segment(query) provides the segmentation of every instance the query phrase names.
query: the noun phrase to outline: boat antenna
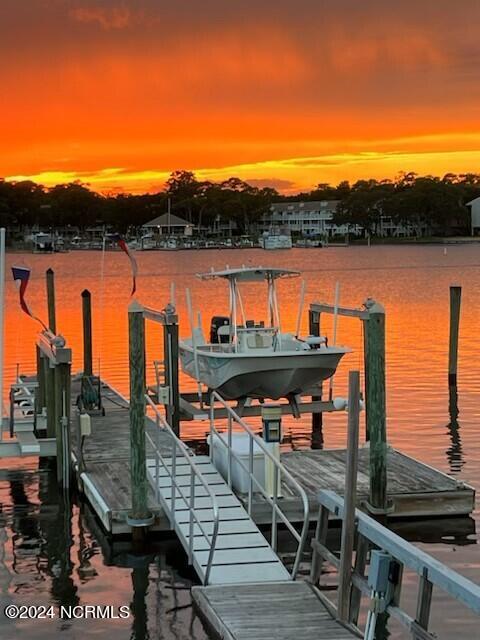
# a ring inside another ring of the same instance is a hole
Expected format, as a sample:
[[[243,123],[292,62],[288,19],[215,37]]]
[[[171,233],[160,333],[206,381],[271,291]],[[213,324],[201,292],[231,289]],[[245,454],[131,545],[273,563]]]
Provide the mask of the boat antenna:
[[[305,297],[306,284],[304,278],[301,283],[300,295],[298,311],[296,329],[295,337],[298,338],[300,333],[301,320],[303,312],[304,303]]]
[[[335,287],[334,311],[333,320],[333,346],[336,346],[337,342],[338,313],[340,292],[340,284],[337,280]],[[333,396],[333,389],[334,375],[331,375],[329,382],[329,399],[332,400]]]
[[[197,391],[200,404],[200,407],[203,408],[203,397],[201,383],[199,377],[198,352],[197,354],[196,337],[193,312],[191,296],[190,290],[188,287],[186,290],[186,296],[187,308],[192,338],[192,342],[194,362],[194,369],[195,377],[197,381]]]
[[[172,281],[170,285],[170,303],[175,309],[175,283]]]

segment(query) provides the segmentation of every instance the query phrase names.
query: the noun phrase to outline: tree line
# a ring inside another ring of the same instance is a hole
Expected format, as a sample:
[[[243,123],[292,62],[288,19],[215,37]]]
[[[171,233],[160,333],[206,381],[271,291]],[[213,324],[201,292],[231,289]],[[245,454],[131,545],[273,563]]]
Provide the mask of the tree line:
[[[267,213],[272,202],[293,201],[339,200],[335,222],[357,224],[374,233],[381,214],[391,216],[395,222],[431,225],[441,233],[466,232],[469,226],[469,217],[466,202],[480,195],[480,174],[447,174],[442,177],[420,176],[412,172],[402,173],[394,180],[359,180],[352,184],[345,180],[335,186],[323,182],[310,191],[290,196],[281,195],[274,188],[254,186],[234,177],[219,183],[199,180],[192,171],[178,170],[171,174],[162,191],[138,195],[124,193],[102,194],[79,182],[57,185],[49,188],[31,181],[8,182],[0,179],[0,222],[2,226],[24,228],[36,225],[43,227],[80,227],[106,225],[123,232],[141,225],[166,212],[169,198],[172,212],[199,227],[211,227],[217,220],[227,224],[233,220],[239,233],[247,233]]]

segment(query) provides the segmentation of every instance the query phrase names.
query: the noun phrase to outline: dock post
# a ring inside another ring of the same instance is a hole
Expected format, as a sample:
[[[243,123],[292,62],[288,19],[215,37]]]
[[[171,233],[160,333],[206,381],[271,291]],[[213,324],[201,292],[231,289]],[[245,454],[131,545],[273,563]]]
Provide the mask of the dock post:
[[[459,332],[461,297],[461,292],[462,290],[460,286],[450,286],[450,319],[449,342],[448,378],[449,384],[452,385],[456,384],[457,376],[458,350]]]
[[[42,358],[43,362],[45,386],[45,402],[47,418],[47,438],[54,438],[56,435],[55,401],[55,372],[53,366],[51,366],[49,358],[45,357]]]
[[[48,324],[49,328],[53,334],[56,334],[56,320],[55,297],[55,293],[54,272],[50,267],[46,271],[47,304],[48,306]]]
[[[342,525],[338,596],[338,617],[346,623],[349,619],[349,609],[352,569],[352,564],[355,529],[355,516],[357,483],[359,424],[360,396],[360,377],[358,371],[349,371],[349,378],[347,463],[346,470],[344,502],[345,507]]]
[[[368,361],[368,320],[362,318],[363,342],[364,364],[364,391],[365,405],[367,404],[368,392],[368,382],[369,378]],[[365,421],[365,438],[366,442],[370,442],[369,424],[367,418]]]
[[[129,361],[130,383],[130,455],[132,508],[126,522],[133,527],[132,536],[137,537],[142,537],[142,531],[154,521],[148,508],[147,499],[146,454],[145,421],[145,395],[146,391],[145,374],[145,322],[141,305],[134,300],[128,308],[129,324]]]
[[[169,319],[169,314],[166,315],[166,323],[164,326],[164,349],[165,371],[166,383],[169,388],[169,403],[166,407],[166,419],[176,435],[180,436],[180,405],[179,401],[180,395],[179,386],[178,341],[178,322],[174,322]]]
[[[57,457],[57,480],[60,486],[65,490],[69,489],[71,477],[71,454],[70,431],[71,381],[71,362],[62,362],[56,364],[54,368],[54,385],[55,409],[54,414]]]
[[[45,369],[43,363],[43,359],[41,351],[38,345],[36,347],[36,363],[37,381],[38,385],[37,390],[35,397],[35,410],[37,415],[43,415],[46,404],[45,399]]]
[[[312,413],[312,448],[323,448],[323,435],[322,431],[323,423],[323,413]],[[309,309],[309,334],[313,336],[320,336],[320,313]],[[312,402],[323,400],[320,392],[320,395],[312,396]]]
[[[366,323],[366,360],[367,364],[366,405],[366,414],[367,428],[370,438],[370,479],[369,506],[373,513],[385,513],[387,508],[387,460],[386,417],[385,343],[385,311],[382,305],[370,299],[366,301],[365,306],[369,313],[369,317]]]
[[[83,335],[83,357],[84,361],[83,372],[83,376],[93,376],[92,336],[91,302],[91,293],[86,289],[81,293],[82,301]]]

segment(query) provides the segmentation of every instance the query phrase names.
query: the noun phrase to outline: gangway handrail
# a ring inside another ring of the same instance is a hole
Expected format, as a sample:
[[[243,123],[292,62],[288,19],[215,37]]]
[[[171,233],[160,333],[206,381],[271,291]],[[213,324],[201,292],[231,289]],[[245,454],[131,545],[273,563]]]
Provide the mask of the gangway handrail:
[[[282,521],[298,543],[297,551],[291,573],[292,579],[296,578],[308,534],[309,522],[309,502],[305,490],[279,460],[271,453],[263,439],[258,436],[226,402],[216,391],[212,391],[210,398],[210,458],[213,459],[214,435],[216,435],[220,443],[228,449],[228,460],[227,481],[230,487],[232,486],[232,457],[249,476],[249,485],[247,510],[250,518],[252,514],[253,490],[254,485],[272,508],[272,517],[271,546],[275,552],[277,548],[277,535],[278,527],[277,516]],[[303,507],[303,522],[300,535],[278,504],[278,497],[279,479],[281,484],[282,474],[286,478],[291,486],[299,494]],[[254,442],[261,449],[264,454],[273,464],[276,470],[274,474],[273,499],[254,475],[253,470],[253,462]],[[249,460],[247,468],[240,457],[232,450],[232,425],[233,421],[241,427],[249,436]],[[215,426],[214,413],[215,400],[219,402],[226,409],[228,417],[227,442],[222,438],[220,433]]]
[[[185,504],[189,512],[189,562],[191,563],[193,556],[194,522],[209,545],[209,551],[204,580],[204,584],[208,585],[219,528],[219,508],[217,498],[204,478],[202,473],[186,445],[179,439],[149,396],[145,394],[146,403],[154,410],[157,427],[169,435],[172,441],[171,470],[168,465],[158,446],[146,431],[146,437],[153,449],[156,463],[155,478],[156,497],[158,502],[159,488],[159,467],[161,463],[171,480],[171,492],[170,519],[172,528],[174,528],[175,516],[175,505],[178,491],[179,497]],[[196,478],[200,481],[212,503],[213,519],[212,535],[207,534],[195,510],[195,496]],[[190,467],[190,496],[186,496],[178,482],[176,475],[177,451],[179,451]]]
[[[354,534],[357,540],[357,556],[354,567],[349,578],[349,592],[348,621],[357,625],[360,612],[361,596],[372,597],[372,590],[365,576],[368,552],[370,548],[376,548],[390,555],[396,568],[391,573],[391,580],[394,588],[392,596],[385,603],[385,611],[394,617],[412,633],[413,637],[429,639],[435,637],[428,631],[433,586],[438,588],[462,604],[476,614],[480,616],[480,585],[473,582],[387,528],[362,511],[356,508]],[[345,513],[344,498],[330,490],[321,490],[317,496],[320,507],[315,537],[312,542],[313,554],[310,581],[319,587],[322,570],[322,564],[326,561],[339,570],[341,561],[326,545],[329,515],[344,521]],[[419,579],[416,616],[412,617],[400,604],[400,597],[404,568],[416,574]],[[335,605],[329,600],[330,606],[336,609]]]

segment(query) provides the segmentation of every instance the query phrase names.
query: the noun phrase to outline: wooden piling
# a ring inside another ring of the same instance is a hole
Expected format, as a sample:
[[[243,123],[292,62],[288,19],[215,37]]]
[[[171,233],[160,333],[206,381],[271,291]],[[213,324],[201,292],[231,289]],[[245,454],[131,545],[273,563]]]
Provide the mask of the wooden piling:
[[[314,440],[318,440],[318,433],[322,436],[323,418],[323,413],[312,413],[312,445]],[[309,311],[309,334],[313,336],[320,336],[320,313],[310,310]],[[312,402],[318,401],[322,401],[322,394],[318,395],[312,396]],[[323,445],[323,437],[320,438]]]
[[[83,333],[83,357],[84,361],[83,372],[84,376],[93,376],[92,336],[91,300],[91,293],[86,289],[81,293],[82,301]]]
[[[178,323],[167,323],[163,326],[165,373],[166,383],[169,387],[169,403],[166,408],[166,419],[176,435],[180,436],[180,406],[179,402],[180,398],[179,381],[179,366],[178,341],[179,337],[178,332]]]
[[[450,320],[449,343],[448,377],[449,384],[456,384],[457,378],[458,348],[459,334],[461,299],[461,286],[450,286]]]
[[[43,360],[45,387],[45,402],[47,418],[47,438],[54,438],[56,434],[55,402],[55,375],[54,368],[51,366],[48,358],[44,356]]]
[[[366,324],[366,351],[367,373],[368,378],[366,386],[366,411],[367,429],[370,439],[370,482],[369,503],[373,512],[381,513],[387,510],[387,471],[386,464],[387,450],[386,427],[386,391],[385,368],[385,311],[381,305],[373,301],[368,301],[367,308],[369,312],[369,318]]]
[[[363,334],[363,342],[364,364],[364,392],[365,404],[367,404],[368,392],[368,382],[369,378],[368,363],[368,347],[367,343],[368,337],[368,320],[361,319]],[[365,421],[365,438],[366,442],[370,442],[369,424],[367,418]]]
[[[338,617],[346,623],[349,619],[349,609],[355,527],[355,515],[357,488],[358,451],[359,429],[360,389],[360,377],[358,371],[349,371],[349,378],[347,460],[344,499],[345,508],[342,526],[338,598]]]
[[[50,268],[46,270],[46,284],[47,294],[48,316],[48,325],[52,333],[56,334],[56,319],[55,298],[55,294],[54,271]]]
[[[55,409],[54,413],[55,421],[55,431],[57,455],[57,480],[60,486],[67,490],[70,486],[71,470],[70,416],[71,394],[71,363],[57,363],[54,368],[54,383]]]
[[[146,452],[145,423],[145,395],[146,391],[145,374],[145,324],[142,307],[134,300],[130,305],[128,310],[129,320],[129,359],[130,381],[130,450],[132,507],[129,518],[129,523],[133,526],[145,526],[151,518],[147,503]]]
[[[36,349],[36,365],[37,381],[38,385],[35,396],[35,410],[37,415],[43,414],[46,405],[45,398],[45,370],[43,364],[43,359],[42,355],[41,350],[37,344]]]

